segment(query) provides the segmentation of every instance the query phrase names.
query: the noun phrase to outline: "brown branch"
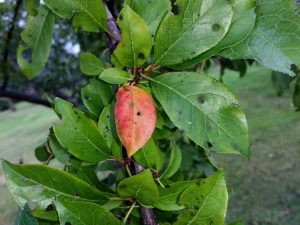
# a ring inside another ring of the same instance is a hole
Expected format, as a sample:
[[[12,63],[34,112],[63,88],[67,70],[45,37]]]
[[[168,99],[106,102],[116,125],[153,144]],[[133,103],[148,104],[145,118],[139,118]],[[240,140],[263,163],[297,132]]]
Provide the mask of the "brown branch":
[[[3,68],[3,82],[0,89],[3,90],[5,90],[8,84],[9,77],[7,72],[7,65],[9,52],[9,48],[10,42],[12,38],[15,27],[15,25],[18,15],[19,10],[22,4],[22,0],[17,0],[16,2],[16,6],[14,11],[14,15],[12,20],[11,25],[6,38],[4,46],[2,62]]]
[[[149,208],[145,208],[141,206],[140,205],[140,210],[142,214],[143,222],[144,225],[158,225],[158,222],[157,224],[156,219],[153,210]],[[132,162],[135,172],[135,174],[137,174],[143,171],[145,169],[135,161],[132,158]]]

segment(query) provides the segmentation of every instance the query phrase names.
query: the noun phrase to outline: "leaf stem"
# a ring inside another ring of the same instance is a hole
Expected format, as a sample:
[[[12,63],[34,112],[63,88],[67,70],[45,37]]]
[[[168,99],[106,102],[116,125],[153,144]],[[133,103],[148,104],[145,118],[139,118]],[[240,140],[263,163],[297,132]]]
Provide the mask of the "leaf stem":
[[[127,172],[130,177],[132,176],[132,174],[130,170],[128,165],[127,164],[125,165],[126,169]]]
[[[127,213],[125,217],[124,216],[123,224],[126,224],[128,218],[134,208],[136,204],[136,202],[134,202],[131,206]]]
[[[156,180],[161,187],[164,188],[166,187],[161,183],[160,178],[157,178]]]

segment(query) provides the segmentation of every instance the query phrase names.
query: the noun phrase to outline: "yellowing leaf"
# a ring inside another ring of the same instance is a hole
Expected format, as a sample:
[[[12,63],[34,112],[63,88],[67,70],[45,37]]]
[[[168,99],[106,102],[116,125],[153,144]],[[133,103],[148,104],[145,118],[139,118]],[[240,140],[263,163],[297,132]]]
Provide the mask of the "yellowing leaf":
[[[117,98],[115,108],[115,114],[116,124],[118,135],[122,143],[125,147],[127,151],[128,156],[130,157],[142,147],[144,146],[151,136],[155,128],[156,120],[156,110],[152,98],[143,90],[135,86],[129,85],[128,84],[123,86],[118,90],[117,94]]]

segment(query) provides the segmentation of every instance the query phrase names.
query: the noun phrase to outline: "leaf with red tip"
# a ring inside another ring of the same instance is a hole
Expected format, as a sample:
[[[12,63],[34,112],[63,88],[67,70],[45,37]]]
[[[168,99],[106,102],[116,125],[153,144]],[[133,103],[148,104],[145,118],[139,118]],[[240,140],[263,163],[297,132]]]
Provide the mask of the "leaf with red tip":
[[[121,87],[118,91],[116,97],[115,114],[116,124],[118,135],[122,143],[125,147],[129,158],[142,147],[144,146],[151,136],[155,128],[156,120],[156,110],[152,99],[147,92],[135,86],[129,85],[128,84]]]

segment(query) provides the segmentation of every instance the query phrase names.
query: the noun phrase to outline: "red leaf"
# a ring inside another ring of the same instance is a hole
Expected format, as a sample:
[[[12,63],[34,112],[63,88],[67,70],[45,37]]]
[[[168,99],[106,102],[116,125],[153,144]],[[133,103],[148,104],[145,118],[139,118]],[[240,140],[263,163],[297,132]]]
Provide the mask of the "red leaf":
[[[129,85],[128,84],[121,87],[118,91],[116,97],[115,114],[116,124],[118,135],[122,143],[125,147],[129,158],[131,156],[137,151],[144,146],[151,136],[155,128],[156,120],[156,110],[152,98],[143,90],[135,86]]]

